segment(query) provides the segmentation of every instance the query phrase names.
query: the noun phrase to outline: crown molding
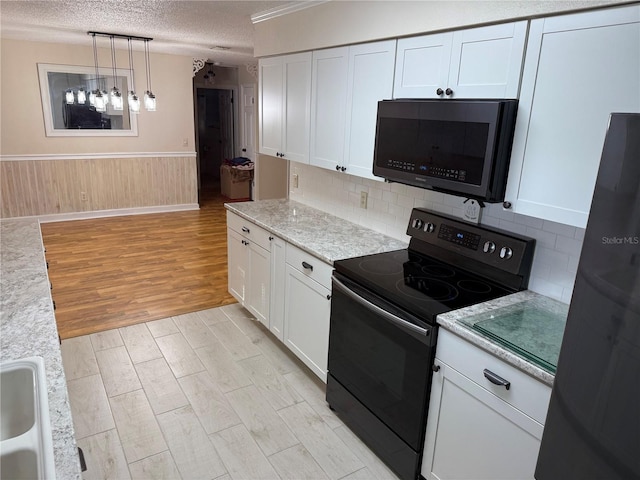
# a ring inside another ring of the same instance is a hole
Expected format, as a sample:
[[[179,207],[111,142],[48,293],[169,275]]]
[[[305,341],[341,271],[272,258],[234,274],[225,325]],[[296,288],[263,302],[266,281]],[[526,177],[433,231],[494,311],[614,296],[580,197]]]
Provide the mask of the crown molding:
[[[311,8],[321,4],[326,3],[331,0],[313,0],[311,1],[302,1],[294,2],[253,14],[251,17],[252,24],[258,23],[289,14],[309,8]]]

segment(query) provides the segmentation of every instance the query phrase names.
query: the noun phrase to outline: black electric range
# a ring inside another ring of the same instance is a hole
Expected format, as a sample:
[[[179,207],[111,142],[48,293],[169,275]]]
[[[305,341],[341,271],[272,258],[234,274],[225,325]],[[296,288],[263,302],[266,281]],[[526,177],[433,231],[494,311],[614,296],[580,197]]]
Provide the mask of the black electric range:
[[[417,479],[420,471],[433,362],[437,339],[436,315],[503,296],[527,288],[535,241],[509,232],[474,224],[423,209],[413,209],[406,234],[412,236],[408,249],[369,255],[334,262],[328,361],[327,401],[347,425],[402,479]]]

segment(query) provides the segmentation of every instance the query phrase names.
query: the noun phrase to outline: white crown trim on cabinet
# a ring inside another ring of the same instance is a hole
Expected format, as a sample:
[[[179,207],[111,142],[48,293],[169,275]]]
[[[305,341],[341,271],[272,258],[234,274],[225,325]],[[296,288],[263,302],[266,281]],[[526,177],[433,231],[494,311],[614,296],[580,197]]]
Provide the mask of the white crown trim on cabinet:
[[[318,0],[316,1],[301,1],[288,4],[270,9],[251,15],[252,24],[254,24],[282,16],[319,5],[327,2],[330,0]]]

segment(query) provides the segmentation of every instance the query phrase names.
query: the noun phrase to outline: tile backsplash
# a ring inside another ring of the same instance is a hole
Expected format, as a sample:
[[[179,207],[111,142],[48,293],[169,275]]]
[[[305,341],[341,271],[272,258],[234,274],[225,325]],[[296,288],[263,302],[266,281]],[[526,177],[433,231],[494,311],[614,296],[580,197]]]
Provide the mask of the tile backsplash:
[[[405,241],[409,241],[406,231],[411,210],[416,206],[463,218],[466,207],[461,198],[441,193],[394,183],[388,183],[366,179],[302,164],[291,163],[289,176],[298,175],[298,187],[294,188],[294,181],[289,182],[291,199]],[[566,303],[570,302],[584,235],[584,229],[517,214],[504,210],[501,204],[486,205],[481,214],[480,223],[531,237],[537,240],[533,265],[529,285],[529,289]],[[364,190],[367,194],[367,209],[360,208],[361,194]]]

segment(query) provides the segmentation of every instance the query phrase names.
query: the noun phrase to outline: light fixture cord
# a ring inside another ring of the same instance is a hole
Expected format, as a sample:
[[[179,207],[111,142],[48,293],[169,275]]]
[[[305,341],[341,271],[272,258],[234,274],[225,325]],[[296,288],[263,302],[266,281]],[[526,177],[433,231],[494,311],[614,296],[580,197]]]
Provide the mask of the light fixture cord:
[[[133,56],[131,42],[131,38],[128,38],[128,44],[129,62],[131,78],[131,91],[135,92],[135,81],[133,65]]]
[[[115,44],[114,37],[113,34],[110,38],[111,42],[111,49],[112,63],[113,77],[114,85],[114,89],[117,88],[116,65],[116,61]]]
[[[150,64],[149,53],[148,40],[144,40],[145,50],[146,75],[147,77],[147,91],[151,93],[151,89],[150,68]]]
[[[96,37],[95,32],[93,35],[92,33],[93,41],[94,61],[95,70],[96,78],[96,90],[99,90],[99,84],[98,86],[99,78],[99,74],[98,69],[99,71],[98,63],[97,50]]]

